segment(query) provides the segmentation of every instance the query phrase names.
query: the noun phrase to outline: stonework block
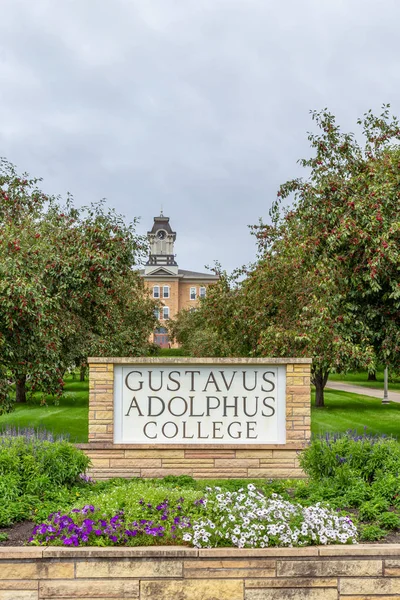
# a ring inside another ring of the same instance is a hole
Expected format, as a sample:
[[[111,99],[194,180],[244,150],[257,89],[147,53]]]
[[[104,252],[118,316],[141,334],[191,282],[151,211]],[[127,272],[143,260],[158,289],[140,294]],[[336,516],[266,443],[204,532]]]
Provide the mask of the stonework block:
[[[110,465],[110,459],[106,458],[107,459],[101,458],[91,458],[92,466],[92,468],[100,468],[104,467],[108,468]]]
[[[199,458],[208,458],[212,459],[219,458],[235,458],[235,450],[203,450],[197,451],[185,450],[184,453],[185,458],[191,458],[195,459]]]
[[[215,467],[224,469],[225,468],[237,468],[258,467],[260,463],[260,458],[237,458],[235,459],[215,459]]]
[[[162,478],[168,475],[186,475],[184,474],[192,475],[191,469],[183,468],[161,468],[157,469],[145,469],[141,470],[141,477],[148,478]]]
[[[120,580],[116,579],[105,581],[101,581],[93,579],[86,580],[54,581],[41,581],[39,587],[39,599],[55,598],[82,599],[112,598],[118,599],[123,598],[130,599],[139,597],[139,582],[134,580]],[[92,571],[91,576],[95,575]]]
[[[290,578],[286,579],[282,578],[250,579],[246,579],[245,584],[246,589],[255,588],[265,588],[269,589],[284,588],[330,588],[337,588],[338,584],[338,579],[333,577],[331,578]]]
[[[290,600],[338,600],[338,593],[336,589],[330,588],[325,588],[313,589],[307,588],[303,589],[299,588],[286,588],[282,590],[276,589],[252,589],[246,590],[245,600],[287,600],[290,598]]]
[[[110,467],[114,468],[122,468],[127,469],[131,467],[138,468],[161,467],[161,458],[141,459],[137,459],[120,458],[116,459],[110,459]]]
[[[113,373],[105,370],[106,371],[92,371],[92,368],[90,371],[90,380],[96,382],[101,381],[102,383],[111,384],[113,383]]]
[[[127,560],[99,561],[94,560],[78,562],[76,564],[76,578],[87,578],[92,577],[94,573],[97,578],[120,578],[139,578],[144,577],[148,578],[169,577],[182,577],[183,569],[182,561],[176,560],[165,560],[161,561],[144,559],[139,560],[125,559]]]
[[[166,458],[162,458],[162,466],[169,467],[180,467],[189,465],[196,466],[214,466],[214,458],[209,456],[206,458],[192,458],[185,456],[185,458],[183,459]]]
[[[127,449],[125,452],[125,457],[128,458],[185,458],[184,450],[155,449],[151,449],[147,450],[139,449],[135,450]]]
[[[13,562],[2,562],[0,564],[0,575],[1,579],[6,579],[22,580],[26,579],[31,580],[43,578],[54,579],[65,579],[74,577],[74,567],[73,563],[58,563],[36,562],[25,562],[21,563]]]
[[[33,590],[38,591],[38,580],[4,580],[0,579],[0,590],[24,591],[28,590],[33,591]],[[1,572],[0,575],[1,578]]]
[[[280,459],[297,458],[299,454],[299,451],[295,450],[273,450],[272,453],[272,457],[275,459]]]
[[[382,560],[339,560],[313,561],[278,561],[277,566],[277,577],[319,577],[342,576],[350,577],[351,576],[367,576],[372,577],[382,575]]]
[[[96,419],[113,421],[113,412],[112,410],[106,411],[96,410],[95,413],[95,417]]]
[[[276,451],[270,450],[244,450],[236,449],[236,458],[240,459],[247,458],[272,458],[273,454]]]
[[[261,468],[257,469],[248,469],[248,478],[291,478],[304,477],[304,473],[300,469],[268,468]]]
[[[33,591],[18,589],[20,590],[8,590],[0,588],[0,600],[38,600],[38,591]]]
[[[368,600],[370,595],[377,598],[377,600],[381,599],[386,595],[396,595],[400,594],[400,579],[387,577],[375,578],[371,577],[369,578],[356,577],[352,578],[344,578],[340,580],[340,589],[341,595],[346,596],[354,595],[357,598],[365,598]]]
[[[244,585],[242,580],[233,580],[229,581],[221,579],[216,579],[211,581],[203,580],[162,581],[140,581],[140,596],[141,600],[170,600],[174,599],[179,600],[244,600]]]
[[[205,469],[201,471],[197,466],[197,470],[193,470],[193,477],[196,478],[246,478],[248,475],[248,471],[245,469],[230,469],[232,470],[225,469],[223,470],[215,468],[214,470]]]

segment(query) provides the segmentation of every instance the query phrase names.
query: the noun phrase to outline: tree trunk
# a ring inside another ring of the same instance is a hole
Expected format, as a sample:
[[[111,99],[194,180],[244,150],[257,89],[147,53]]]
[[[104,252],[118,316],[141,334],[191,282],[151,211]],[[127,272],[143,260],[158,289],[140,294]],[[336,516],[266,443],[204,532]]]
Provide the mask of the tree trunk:
[[[87,365],[81,365],[80,370],[80,381],[83,382],[85,381],[85,378],[87,369]]]
[[[369,372],[368,375],[368,381],[377,381],[376,377],[376,373],[375,371],[373,372]]]
[[[16,383],[16,402],[19,403],[26,403],[26,375],[22,375],[17,378]]]
[[[313,382],[315,386],[316,390],[315,405],[317,407],[324,407],[324,388],[328,379],[329,371],[325,372],[321,371],[316,371],[313,376]]]

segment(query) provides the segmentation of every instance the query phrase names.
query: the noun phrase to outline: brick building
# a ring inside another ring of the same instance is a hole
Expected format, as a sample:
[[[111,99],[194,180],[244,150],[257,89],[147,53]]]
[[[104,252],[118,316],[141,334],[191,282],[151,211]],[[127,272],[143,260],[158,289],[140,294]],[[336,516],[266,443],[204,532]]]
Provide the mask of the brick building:
[[[176,232],[172,231],[168,218],[161,213],[160,216],[154,218],[153,228],[147,233],[150,246],[150,254],[144,270],[140,271],[154,299],[160,300],[162,307],[158,312],[160,326],[154,333],[154,342],[162,347],[170,347],[167,328],[162,323],[173,317],[182,309],[195,309],[198,304],[200,298],[206,295],[208,286],[217,280],[218,276],[211,274],[179,269],[174,251],[174,245],[176,238]]]

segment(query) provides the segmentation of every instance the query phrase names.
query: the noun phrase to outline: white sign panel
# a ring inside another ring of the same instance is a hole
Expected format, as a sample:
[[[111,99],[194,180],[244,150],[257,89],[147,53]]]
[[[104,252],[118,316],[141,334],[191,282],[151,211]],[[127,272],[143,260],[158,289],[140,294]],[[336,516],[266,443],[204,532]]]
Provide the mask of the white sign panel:
[[[158,364],[149,365],[135,364],[115,367],[114,380],[114,442],[134,444],[285,444],[285,416],[286,374],[285,365],[236,364],[194,365],[186,364]]]

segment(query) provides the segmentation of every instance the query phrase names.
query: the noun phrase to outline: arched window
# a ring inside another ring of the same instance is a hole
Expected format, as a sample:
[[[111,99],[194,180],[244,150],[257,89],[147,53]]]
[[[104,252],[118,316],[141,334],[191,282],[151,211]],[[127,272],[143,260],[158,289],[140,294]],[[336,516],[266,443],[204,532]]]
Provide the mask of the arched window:
[[[196,300],[196,287],[191,287],[190,290],[190,300]]]
[[[159,297],[160,299],[160,287],[158,286],[153,286],[153,297],[158,299]]]
[[[168,286],[163,286],[163,298],[169,298],[170,296],[170,287]]]
[[[169,307],[165,306],[163,308],[163,319],[167,320],[168,318],[169,320]]]

